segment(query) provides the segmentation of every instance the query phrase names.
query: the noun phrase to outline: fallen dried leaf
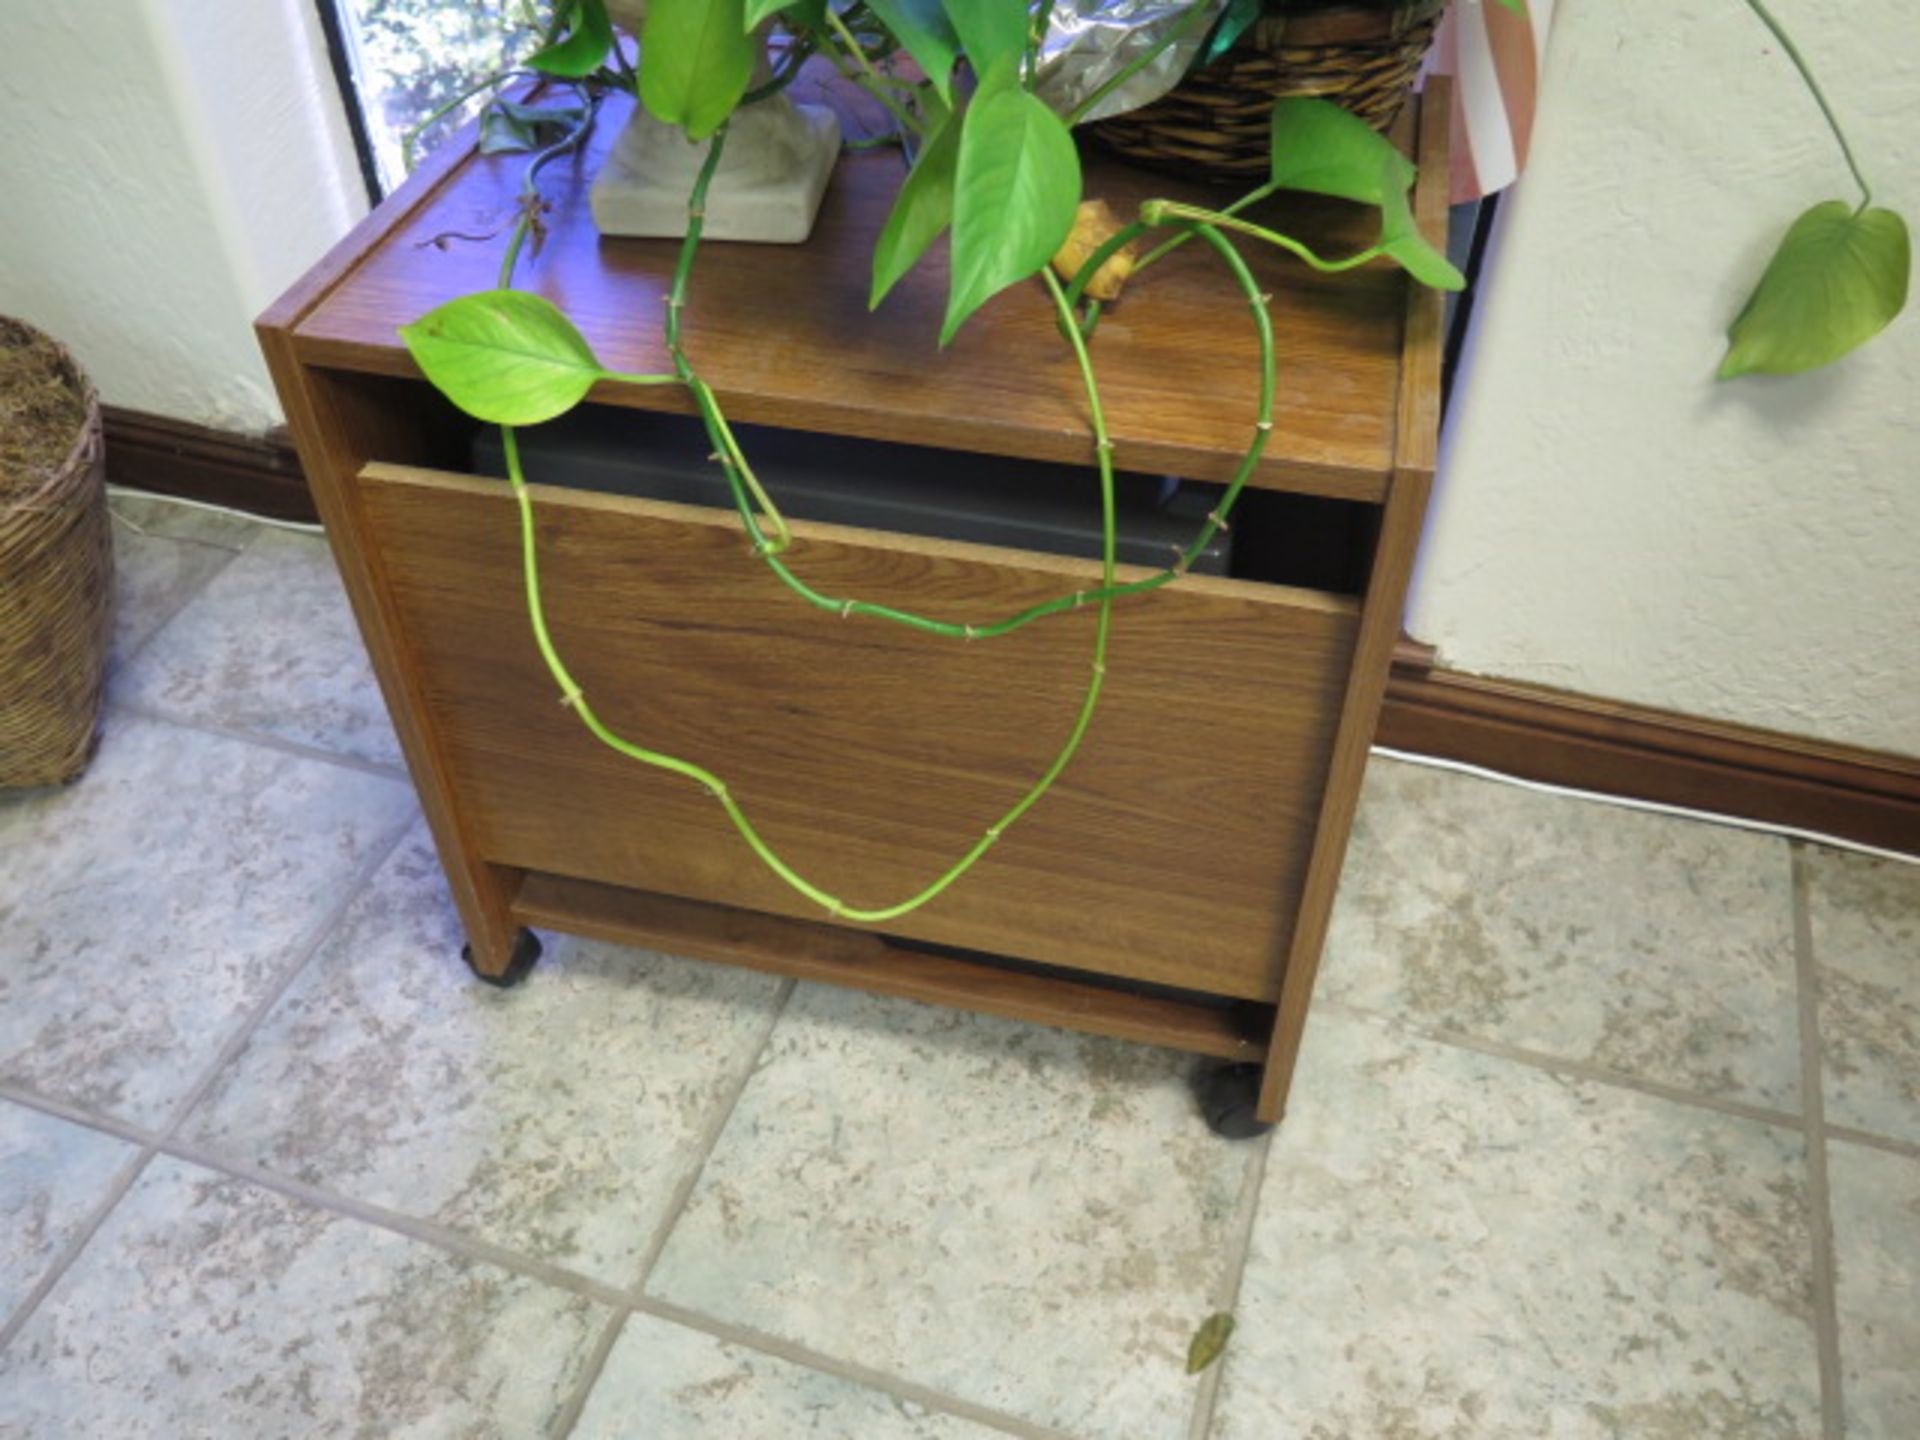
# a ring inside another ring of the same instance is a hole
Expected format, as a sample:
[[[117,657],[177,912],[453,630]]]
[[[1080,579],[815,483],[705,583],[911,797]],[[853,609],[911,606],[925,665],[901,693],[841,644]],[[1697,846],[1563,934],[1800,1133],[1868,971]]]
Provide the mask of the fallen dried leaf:
[[[1187,1360],[1187,1373],[1194,1374],[1201,1372],[1217,1360],[1223,1351],[1235,1327],[1235,1320],[1231,1314],[1220,1312],[1209,1316],[1196,1331],[1190,1343]]]
[[[1070,282],[1096,250],[1123,227],[1106,200],[1095,199],[1082,202],[1078,208],[1073,228],[1051,262],[1056,273],[1063,281]],[[1100,266],[1085,289],[1088,297],[1105,302],[1116,300],[1136,263],[1136,247],[1131,243],[1123,247]]]

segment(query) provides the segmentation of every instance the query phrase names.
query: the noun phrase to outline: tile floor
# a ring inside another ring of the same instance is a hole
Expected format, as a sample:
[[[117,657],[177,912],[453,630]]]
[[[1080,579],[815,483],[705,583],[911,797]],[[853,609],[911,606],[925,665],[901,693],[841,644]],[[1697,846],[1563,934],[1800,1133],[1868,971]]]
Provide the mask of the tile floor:
[[[1217,1141],[1193,1114],[1184,1056],[562,938],[517,992],[476,985],[321,543],[153,501],[119,497],[120,618],[104,747],[82,784],[0,803],[0,1437],[531,1436],[1411,1440],[1415,1437],[1909,1437],[1920,1433],[1920,869],[1379,760],[1373,769],[1290,1118],[1260,1143]],[[1196,1380],[1181,1365],[1190,1331],[1216,1308],[1240,1320],[1223,1362]]]

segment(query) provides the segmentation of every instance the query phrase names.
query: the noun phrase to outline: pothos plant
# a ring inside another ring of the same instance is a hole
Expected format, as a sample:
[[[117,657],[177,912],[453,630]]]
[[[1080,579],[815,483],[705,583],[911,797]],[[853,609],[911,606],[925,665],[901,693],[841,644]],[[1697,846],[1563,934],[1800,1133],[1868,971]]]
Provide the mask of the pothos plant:
[[[956,882],[1050,789],[1078,750],[1101,698],[1115,600],[1173,584],[1224,527],[1273,430],[1275,351],[1269,307],[1239,249],[1244,242],[1275,246],[1321,272],[1391,261],[1425,285],[1458,290],[1463,278],[1417,229],[1409,200],[1415,167],[1369,126],[1323,100],[1283,99],[1272,110],[1270,175],[1249,193],[1216,209],[1156,198],[1125,223],[1096,221],[1082,208],[1082,174],[1072,126],[1157,54],[1147,50],[1063,116],[1034,93],[1038,59],[1052,0],[650,0],[639,37],[637,66],[616,37],[607,0],[554,0],[543,15],[521,0],[541,43],[524,61],[479,80],[453,103],[494,92],[480,124],[482,150],[527,150],[519,214],[506,240],[496,288],[447,302],[400,331],[427,379],[468,415],[498,426],[520,521],[524,585],[534,641],[565,702],[596,738],[623,755],[706,787],[754,854],[796,891],[838,918],[882,923],[925,905]],[[1089,677],[1064,741],[1037,779],[947,868],[913,895],[885,905],[857,907],[815,885],[765,842],[720,775],[617,734],[596,712],[554,644],[542,602],[534,516],[515,431],[568,413],[600,382],[682,387],[699,415],[754,553],[800,601],[826,612],[905,626],[943,640],[988,641],[1068,610],[1096,611]],[[871,302],[876,308],[944,233],[952,256],[941,345],[996,293],[1038,279],[1078,368],[1097,473],[1102,516],[1101,583],[1010,614],[955,622],[813,588],[788,562],[797,542],[686,349],[683,317],[704,229],[706,201],[734,113],[782,91],[817,56],[883,106],[913,160],[873,252]],[[1245,300],[1260,343],[1260,392],[1244,452],[1216,507],[1170,566],[1124,584],[1117,578],[1113,452],[1091,354],[1101,312],[1123,281],[1195,238],[1211,249]],[[541,169],[581,145],[603,98],[614,89],[634,94],[651,114],[709,147],[687,199],[687,221],[666,303],[667,372],[634,375],[608,369],[557,306],[512,286],[523,252],[542,237]],[[1798,220],[1736,323],[1722,375],[1806,369],[1838,357],[1884,327],[1905,301],[1906,226],[1867,198],[1856,209],[1835,201]],[[1304,191],[1370,206],[1379,218],[1375,244],[1333,257],[1245,212],[1280,191]],[[560,104],[497,98],[505,85],[543,76]],[[1804,62],[1759,0],[1746,1],[1781,40],[1832,120]],[[768,79],[753,85],[762,36],[772,34],[777,58]],[[1193,26],[1213,7],[1195,0]]]

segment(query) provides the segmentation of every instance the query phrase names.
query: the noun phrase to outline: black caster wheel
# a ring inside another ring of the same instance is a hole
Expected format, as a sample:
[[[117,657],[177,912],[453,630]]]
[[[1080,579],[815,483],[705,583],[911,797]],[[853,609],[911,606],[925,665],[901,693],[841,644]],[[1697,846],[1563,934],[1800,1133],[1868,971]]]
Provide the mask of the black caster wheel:
[[[493,987],[505,989],[517,986],[525,980],[542,954],[542,946],[536,935],[523,927],[517,934],[511,959],[504,973],[494,976],[485,975],[475,965],[471,944],[462,947],[462,957],[478,980]]]
[[[1236,1063],[1209,1068],[1200,1075],[1197,1088],[1201,1111],[1210,1129],[1223,1138],[1238,1140],[1253,1139],[1269,1131],[1272,1126],[1255,1118],[1263,1067],[1250,1063]]]

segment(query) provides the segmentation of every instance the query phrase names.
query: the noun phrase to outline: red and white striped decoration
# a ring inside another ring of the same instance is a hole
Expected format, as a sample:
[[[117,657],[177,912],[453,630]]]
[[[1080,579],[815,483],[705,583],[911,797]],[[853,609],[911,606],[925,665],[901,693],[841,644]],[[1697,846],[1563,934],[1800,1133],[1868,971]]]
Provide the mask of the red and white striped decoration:
[[[1525,164],[1531,135],[1538,87],[1555,0],[1528,0],[1524,16],[1490,0],[1456,0],[1443,21],[1430,62],[1432,71],[1453,76],[1452,198],[1455,204],[1478,199],[1513,182]]]

